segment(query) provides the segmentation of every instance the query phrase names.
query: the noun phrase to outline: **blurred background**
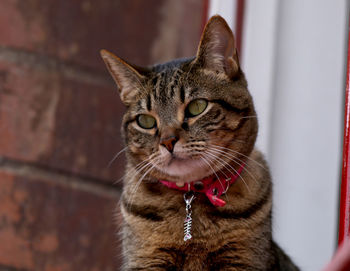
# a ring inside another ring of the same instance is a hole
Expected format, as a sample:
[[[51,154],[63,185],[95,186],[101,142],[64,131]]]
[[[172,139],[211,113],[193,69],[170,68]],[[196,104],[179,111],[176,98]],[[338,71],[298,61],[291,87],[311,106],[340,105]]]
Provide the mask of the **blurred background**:
[[[258,112],[260,129],[257,145],[265,154],[270,164],[274,181],[274,235],[278,242],[303,270],[319,270],[330,258],[336,246],[341,158],[349,4],[347,0],[296,0],[292,1],[282,0],[106,0],[102,1],[82,0],[0,0],[0,271],[39,270],[57,271],[74,270],[120,270],[120,246],[117,234],[118,217],[114,216],[120,194],[120,184],[115,182],[123,175],[123,157],[119,158],[108,168],[108,164],[123,147],[119,132],[124,107],[120,103],[117,91],[99,56],[99,49],[107,49],[135,64],[146,65],[195,54],[202,29],[209,16],[219,13],[226,19],[235,33],[241,59]]]

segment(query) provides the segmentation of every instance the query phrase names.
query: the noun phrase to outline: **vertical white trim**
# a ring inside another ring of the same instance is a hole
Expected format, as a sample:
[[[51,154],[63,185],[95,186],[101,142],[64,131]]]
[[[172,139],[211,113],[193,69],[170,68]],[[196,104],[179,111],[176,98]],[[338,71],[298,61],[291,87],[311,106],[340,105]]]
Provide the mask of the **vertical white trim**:
[[[235,29],[236,7],[236,1],[230,0],[210,0],[209,3],[209,14],[208,18],[209,18],[214,15],[218,14],[224,18],[229,25],[230,27],[233,31],[233,33]]]
[[[259,133],[256,146],[269,158],[269,143],[271,124],[272,105],[274,80],[275,64],[276,29],[277,25],[278,0],[251,1],[246,0],[246,4],[244,20],[244,27],[242,41],[243,54],[241,63],[242,69],[245,73],[247,78],[249,88],[254,100],[259,122]]]

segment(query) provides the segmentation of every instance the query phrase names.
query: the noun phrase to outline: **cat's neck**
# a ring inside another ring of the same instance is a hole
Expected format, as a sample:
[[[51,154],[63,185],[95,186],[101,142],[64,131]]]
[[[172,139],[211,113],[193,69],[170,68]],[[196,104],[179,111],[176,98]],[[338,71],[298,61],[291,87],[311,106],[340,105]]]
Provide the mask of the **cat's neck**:
[[[180,182],[172,182],[165,180],[159,180],[160,183],[164,185],[170,189],[173,189],[182,191],[202,193],[206,195],[212,204],[217,207],[221,207],[225,206],[226,202],[222,199],[220,197],[227,192],[229,188],[238,178],[244,169],[245,163],[240,164],[240,168],[233,173],[225,174],[222,176],[218,176],[215,172],[215,176],[210,176],[200,180],[194,181],[188,183]]]

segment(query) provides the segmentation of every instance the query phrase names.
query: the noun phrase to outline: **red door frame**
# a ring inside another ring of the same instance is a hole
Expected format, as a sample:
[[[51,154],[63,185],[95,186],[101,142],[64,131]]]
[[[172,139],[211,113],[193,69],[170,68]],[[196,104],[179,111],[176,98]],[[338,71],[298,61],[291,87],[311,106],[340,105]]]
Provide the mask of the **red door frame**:
[[[348,37],[348,49],[347,64],[346,83],[345,106],[344,128],[343,151],[343,159],[342,178],[341,183],[340,204],[339,223],[338,244],[341,244],[345,239],[350,237],[350,87],[349,83],[350,77],[350,24],[349,22]]]
[[[245,4],[245,0],[237,0],[236,13],[235,35],[236,37],[236,46],[239,56],[242,56],[242,42],[244,18]]]

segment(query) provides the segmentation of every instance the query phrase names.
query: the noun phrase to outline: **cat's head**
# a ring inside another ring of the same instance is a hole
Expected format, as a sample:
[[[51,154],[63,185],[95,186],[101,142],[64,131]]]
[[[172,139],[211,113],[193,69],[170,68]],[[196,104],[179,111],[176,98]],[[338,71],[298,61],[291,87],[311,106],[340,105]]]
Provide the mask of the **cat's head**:
[[[213,174],[230,171],[240,166],[241,160],[252,151],[257,133],[257,123],[252,99],[247,89],[247,83],[240,68],[233,34],[224,19],[219,16],[215,16],[210,19],[205,28],[199,45],[196,57],[177,60],[147,68],[142,68],[134,66],[106,51],[101,51],[102,56],[111,74],[118,86],[122,102],[128,107],[123,119],[122,130],[127,147],[127,156],[130,163],[155,178],[173,181],[183,181],[188,182],[200,179]]]

